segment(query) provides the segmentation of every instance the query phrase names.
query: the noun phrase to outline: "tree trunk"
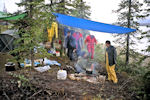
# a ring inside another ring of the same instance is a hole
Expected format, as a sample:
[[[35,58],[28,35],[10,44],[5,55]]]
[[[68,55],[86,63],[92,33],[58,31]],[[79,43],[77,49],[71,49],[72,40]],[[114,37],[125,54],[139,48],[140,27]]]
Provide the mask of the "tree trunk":
[[[31,66],[34,67],[34,48],[32,48],[30,52],[31,52]],[[33,7],[33,5],[31,3],[30,5],[29,17],[32,19]],[[31,45],[33,42],[33,40],[31,40]],[[34,1],[32,0],[30,0],[30,2]],[[35,33],[31,33],[29,34],[33,34]],[[31,28],[31,26],[29,27]],[[30,29],[30,30],[31,30],[32,29]]]
[[[64,28],[62,26],[61,30],[62,28],[62,33],[60,37],[61,41],[61,52],[60,53],[62,57],[65,51],[64,50],[63,44],[64,40]],[[61,3],[63,3],[62,8],[65,8],[65,0],[61,0]],[[65,11],[63,9],[63,14],[65,14]]]
[[[129,42],[130,36],[128,32],[127,37],[127,42],[126,55],[126,65],[128,65],[129,61]],[[131,11],[131,0],[129,0],[129,6],[128,19],[128,28],[130,28],[130,23]]]
[[[83,4],[82,6],[83,0],[81,0],[80,4],[81,2],[80,9],[80,18],[84,18],[83,13]]]

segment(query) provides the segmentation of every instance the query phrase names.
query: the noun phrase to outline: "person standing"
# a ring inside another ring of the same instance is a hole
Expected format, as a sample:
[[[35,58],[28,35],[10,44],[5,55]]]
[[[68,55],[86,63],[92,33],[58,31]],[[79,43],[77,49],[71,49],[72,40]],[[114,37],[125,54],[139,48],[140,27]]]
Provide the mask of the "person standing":
[[[94,45],[98,43],[97,42],[94,35],[88,35],[86,38],[85,42],[87,46],[87,48],[89,55],[91,58],[92,59],[94,59]]]
[[[69,49],[68,50],[67,52],[67,56],[68,56],[70,60],[71,60],[75,59],[73,57],[73,53],[76,48],[75,40],[71,34],[70,31],[68,31],[67,36],[65,40],[65,48]]]
[[[107,46],[106,51],[105,57],[106,63],[106,68],[108,76],[108,80],[110,80],[111,82],[111,80],[115,83],[119,82],[118,81],[115,70],[116,59],[117,55],[116,48],[115,47],[111,45],[111,42],[107,40],[106,43],[106,48]]]
[[[74,37],[76,41],[76,48],[77,56],[80,56],[81,50],[83,47],[83,38],[82,33],[78,32],[75,32],[71,35]]]

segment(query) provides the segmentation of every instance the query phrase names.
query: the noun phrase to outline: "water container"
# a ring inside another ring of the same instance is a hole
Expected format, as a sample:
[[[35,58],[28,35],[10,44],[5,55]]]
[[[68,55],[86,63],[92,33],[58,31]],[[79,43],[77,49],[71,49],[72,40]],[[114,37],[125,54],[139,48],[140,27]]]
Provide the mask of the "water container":
[[[66,70],[59,70],[57,73],[57,79],[62,80],[66,80],[67,76],[67,74]]]

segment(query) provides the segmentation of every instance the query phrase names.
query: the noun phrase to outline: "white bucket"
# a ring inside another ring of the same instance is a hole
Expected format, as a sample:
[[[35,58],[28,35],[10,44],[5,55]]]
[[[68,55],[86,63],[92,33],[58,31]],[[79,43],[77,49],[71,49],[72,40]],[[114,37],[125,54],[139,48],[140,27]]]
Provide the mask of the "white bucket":
[[[59,70],[57,73],[57,79],[62,80],[66,80],[67,76],[67,74],[66,70]]]

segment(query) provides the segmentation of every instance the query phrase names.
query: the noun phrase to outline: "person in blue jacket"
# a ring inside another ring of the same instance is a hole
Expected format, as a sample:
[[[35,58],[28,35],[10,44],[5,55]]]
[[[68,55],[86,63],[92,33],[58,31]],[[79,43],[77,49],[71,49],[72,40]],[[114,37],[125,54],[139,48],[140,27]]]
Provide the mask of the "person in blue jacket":
[[[68,50],[67,55],[71,61],[72,60],[75,59],[73,57],[73,53],[76,49],[76,46],[74,37],[72,36],[70,31],[68,31],[67,36],[65,40],[65,48],[69,49]]]

